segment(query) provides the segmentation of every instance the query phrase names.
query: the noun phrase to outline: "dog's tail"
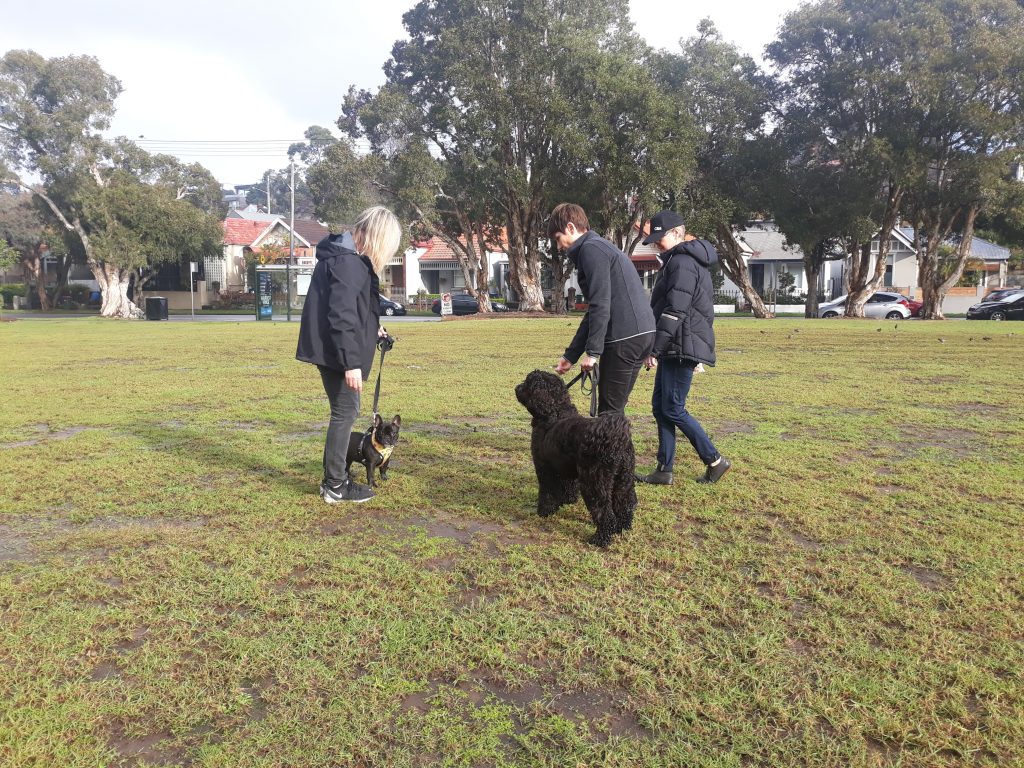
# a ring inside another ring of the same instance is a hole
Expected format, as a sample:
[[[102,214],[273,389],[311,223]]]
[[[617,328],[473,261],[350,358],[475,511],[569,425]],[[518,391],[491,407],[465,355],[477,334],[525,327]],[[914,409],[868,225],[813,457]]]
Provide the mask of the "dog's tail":
[[[581,455],[596,463],[616,464],[616,457],[621,456],[623,450],[633,451],[630,423],[626,417],[618,414],[606,414],[589,420],[589,426],[582,438],[580,449]]]

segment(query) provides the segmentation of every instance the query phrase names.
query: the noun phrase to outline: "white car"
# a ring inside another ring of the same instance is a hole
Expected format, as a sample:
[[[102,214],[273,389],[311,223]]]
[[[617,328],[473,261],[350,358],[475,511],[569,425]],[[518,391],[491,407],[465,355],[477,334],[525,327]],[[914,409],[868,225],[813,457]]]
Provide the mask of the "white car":
[[[900,294],[887,292],[875,292],[864,305],[864,317],[873,318],[899,320],[911,317],[912,312],[906,301]],[[847,296],[843,295],[829,302],[819,305],[818,316],[822,318],[835,318],[843,315],[845,311],[845,304]]]

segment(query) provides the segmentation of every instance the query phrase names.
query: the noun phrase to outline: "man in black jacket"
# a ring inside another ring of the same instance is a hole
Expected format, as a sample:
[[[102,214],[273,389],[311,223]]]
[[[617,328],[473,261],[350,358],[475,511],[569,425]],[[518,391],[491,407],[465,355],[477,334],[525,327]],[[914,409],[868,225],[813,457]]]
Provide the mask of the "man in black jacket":
[[[648,475],[636,476],[639,481],[654,484],[672,484],[677,426],[686,436],[706,467],[705,473],[697,482],[716,483],[732,465],[719,453],[700,424],[686,409],[686,401],[695,369],[702,364],[714,366],[716,359],[715,353],[713,288],[709,268],[718,261],[717,253],[712,243],[686,235],[683,217],[668,209],[652,217],[645,244],[656,243],[660,251],[661,265],[651,297],[651,306],[657,321],[657,332],[653,350],[646,367],[657,367],[652,403],[653,413],[658,425],[659,445],[656,470]]]
[[[625,254],[609,242],[590,230],[587,216],[580,206],[563,202],[553,210],[548,223],[548,235],[567,255],[575,267],[581,289],[588,303],[588,309],[572,341],[554,368],[562,376],[578,361],[584,370],[591,370],[598,363],[598,413],[623,413],[640,369],[650,352],[655,330],[654,318],[636,268]]]

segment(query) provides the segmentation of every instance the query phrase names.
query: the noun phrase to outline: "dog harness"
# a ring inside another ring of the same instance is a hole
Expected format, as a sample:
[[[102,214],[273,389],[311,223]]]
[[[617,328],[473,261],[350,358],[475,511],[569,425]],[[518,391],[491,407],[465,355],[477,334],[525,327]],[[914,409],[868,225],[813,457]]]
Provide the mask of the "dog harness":
[[[360,446],[360,453],[365,455],[366,443],[368,439],[374,451],[381,456],[382,462],[387,461],[394,450],[394,446],[385,446],[377,442],[373,434],[373,427],[372,427],[364,433]]]

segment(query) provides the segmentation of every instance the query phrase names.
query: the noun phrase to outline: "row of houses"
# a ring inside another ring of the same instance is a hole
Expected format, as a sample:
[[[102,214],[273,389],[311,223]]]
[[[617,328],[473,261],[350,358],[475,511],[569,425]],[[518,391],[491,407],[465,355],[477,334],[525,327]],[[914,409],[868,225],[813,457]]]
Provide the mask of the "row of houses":
[[[737,233],[737,239],[745,258],[752,286],[763,296],[777,296],[784,280],[780,279],[783,274],[792,275],[794,295],[810,293],[801,249],[787,243],[784,236],[771,221],[753,222]],[[943,305],[944,312],[961,312],[992,288],[1006,286],[1011,277],[1009,270],[1010,250],[975,236],[971,243],[970,274],[974,277],[972,285],[952,289]],[[892,233],[882,288],[918,298],[921,292],[918,282],[918,261],[913,227],[896,227]],[[845,293],[844,285],[849,269],[849,260],[843,257],[825,262],[818,277],[817,290],[827,300]],[[723,291],[738,291],[737,287],[726,279]],[[877,237],[871,244],[872,253],[877,254],[880,248]]]
[[[222,253],[206,257],[200,265],[195,285],[197,306],[213,305],[225,295],[248,292],[252,287],[251,262],[278,260],[292,251],[296,267],[313,267],[316,244],[329,233],[327,227],[311,219],[295,218],[293,232],[288,218],[259,211],[253,206],[231,209],[223,222],[224,236]],[[391,259],[382,276],[382,293],[404,303],[419,293],[436,294],[465,290],[465,280],[456,254],[441,238],[415,244]],[[735,235],[754,288],[769,299],[776,296],[781,285],[791,283],[794,297],[810,291],[800,249],[789,244],[771,221],[753,222]],[[979,238],[973,238],[971,257],[977,276],[977,285],[952,291],[943,309],[954,312],[962,311],[988,288],[1007,285],[1010,250]],[[913,296],[921,294],[917,284],[917,264],[913,229],[902,227],[893,231],[884,284],[886,288]],[[172,309],[190,307],[188,266],[174,263],[163,266],[149,281],[145,291],[166,296]],[[515,301],[507,282],[508,256],[498,245],[487,252],[487,277],[491,293]],[[849,264],[844,258],[824,262],[816,289],[827,299],[841,294]],[[648,291],[652,288],[658,270],[657,249],[639,244],[630,257]],[[83,267],[70,275],[75,282],[90,283],[91,275]],[[726,278],[721,290],[725,295],[739,295],[738,287]],[[574,277],[564,287],[564,295],[580,291]],[[878,240],[871,245],[877,254]],[[305,281],[299,280],[300,295]]]

